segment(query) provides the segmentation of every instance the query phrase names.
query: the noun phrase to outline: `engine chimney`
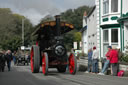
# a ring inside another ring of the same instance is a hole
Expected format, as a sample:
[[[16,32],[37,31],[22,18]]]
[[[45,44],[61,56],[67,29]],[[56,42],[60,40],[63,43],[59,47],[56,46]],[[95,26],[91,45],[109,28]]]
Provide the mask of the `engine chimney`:
[[[60,20],[60,15],[57,15],[55,16],[56,20],[56,28],[57,36],[60,36],[61,35],[61,31]]]

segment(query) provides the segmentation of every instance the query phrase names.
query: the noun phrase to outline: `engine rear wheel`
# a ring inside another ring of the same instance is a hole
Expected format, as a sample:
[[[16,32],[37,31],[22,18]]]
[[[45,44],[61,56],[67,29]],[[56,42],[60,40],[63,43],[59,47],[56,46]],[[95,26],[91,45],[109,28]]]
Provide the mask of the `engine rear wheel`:
[[[40,56],[39,47],[35,45],[33,45],[31,51],[31,57],[30,55],[31,59],[31,69],[32,73],[39,73],[40,65]]]
[[[69,70],[70,74],[75,74],[77,70],[77,60],[73,53],[71,53],[69,57]]]
[[[45,75],[49,74],[48,73],[48,56],[46,52],[44,54],[43,52],[42,61],[42,73]]]

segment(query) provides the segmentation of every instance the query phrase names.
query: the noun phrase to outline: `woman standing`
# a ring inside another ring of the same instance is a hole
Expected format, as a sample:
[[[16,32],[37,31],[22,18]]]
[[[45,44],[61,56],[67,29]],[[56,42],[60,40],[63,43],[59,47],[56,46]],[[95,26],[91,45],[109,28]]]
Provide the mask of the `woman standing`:
[[[111,75],[116,76],[117,74],[117,72],[118,68],[117,70],[118,66],[118,51],[117,51],[115,46],[112,46],[112,49],[110,54],[110,58],[111,70]]]

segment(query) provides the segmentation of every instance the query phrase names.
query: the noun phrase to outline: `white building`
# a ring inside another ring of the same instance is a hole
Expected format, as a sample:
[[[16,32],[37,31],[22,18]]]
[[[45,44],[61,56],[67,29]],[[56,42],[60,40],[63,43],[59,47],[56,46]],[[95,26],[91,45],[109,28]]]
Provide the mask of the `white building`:
[[[96,29],[97,24],[96,21],[97,17],[97,13],[96,6],[94,6],[91,11],[90,11],[88,15],[87,16],[85,11],[84,15],[83,20],[83,27],[81,31],[82,33],[82,46],[83,44],[82,49],[85,54],[86,53],[88,52],[88,49],[93,48],[95,45],[97,48],[97,27]]]
[[[87,16],[87,31],[86,35],[88,36],[87,42],[89,47],[87,49],[92,46],[89,46],[92,45],[93,47],[93,43],[91,44],[90,44],[90,40],[92,42],[96,41],[95,42],[96,46],[99,49],[100,53],[100,57],[105,57],[105,54],[107,50],[107,48],[109,45],[113,46],[113,45],[117,47],[120,47],[121,51],[124,51],[128,41],[128,7],[127,3],[128,5],[128,0],[95,0],[95,6],[96,4],[95,12],[94,10],[90,17],[88,17],[89,15]],[[95,34],[96,32],[96,35],[94,39],[92,38],[89,39],[90,35]],[[92,17],[94,12],[94,15],[95,13],[94,20]],[[90,20],[90,22],[88,22],[89,18]]]
[[[87,15],[85,11],[83,18],[83,28],[81,29],[82,35],[82,51],[83,53],[87,53],[88,49],[87,44]]]
[[[126,46],[128,46],[128,3],[127,5],[128,1],[128,0],[121,0],[121,4],[122,2],[121,7],[121,16],[122,17],[118,18],[118,22],[119,22],[121,26],[122,36],[122,43],[121,41],[122,45],[122,49],[123,51],[126,50]],[[127,50],[128,50],[128,49],[127,48]]]

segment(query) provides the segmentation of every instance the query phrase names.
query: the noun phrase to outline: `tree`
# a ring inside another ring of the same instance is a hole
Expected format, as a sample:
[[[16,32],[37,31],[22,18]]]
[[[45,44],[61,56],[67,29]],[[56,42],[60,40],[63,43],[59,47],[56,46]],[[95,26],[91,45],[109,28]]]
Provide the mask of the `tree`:
[[[75,42],[80,42],[81,40],[81,33],[80,32],[76,32],[74,35],[74,38],[73,38]]]
[[[0,47],[5,50],[9,49],[13,50],[12,51],[17,49],[17,48],[23,44],[21,44],[22,42],[22,19],[26,20],[24,21],[25,25],[24,23],[25,33],[25,46],[29,45],[30,44],[32,40],[31,39],[31,34],[33,30],[33,27],[30,21],[25,17],[19,14],[16,14],[12,13],[10,9],[8,8],[0,8],[0,41],[1,39],[0,43]]]
[[[86,10],[87,14],[88,14],[88,13],[91,9],[91,7],[86,6],[82,6],[76,9],[70,9],[65,12],[61,13],[61,16],[64,21],[71,23],[74,25],[75,29],[79,30],[83,27],[82,26],[83,15]]]

